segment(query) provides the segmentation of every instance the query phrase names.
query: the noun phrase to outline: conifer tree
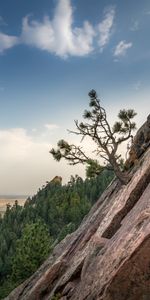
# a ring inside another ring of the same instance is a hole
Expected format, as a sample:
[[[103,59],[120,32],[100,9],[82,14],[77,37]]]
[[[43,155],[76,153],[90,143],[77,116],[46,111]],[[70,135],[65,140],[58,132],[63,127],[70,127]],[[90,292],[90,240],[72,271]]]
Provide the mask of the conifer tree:
[[[12,280],[19,283],[28,277],[34,272],[36,271],[36,270],[48,255],[50,251],[52,240],[49,234],[47,226],[40,220],[39,220],[35,223],[27,224],[24,229],[22,236],[18,241],[17,243],[16,252],[13,260],[12,267]]]
[[[98,158],[103,158],[107,166],[112,168],[114,170],[115,174],[123,184],[127,184],[129,180],[129,175],[122,171],[119,161],[122,155],[118,155],[118,148],[121,143],[127,140],[132,137],[132,130],[134,130],[136,126],[135,122],[132,122],[132,120],[136,114],[133,109],[124,110],[126,109],[120,110],[118,116],[119,120],[111,127],[107,119],[106,110],[103,108],[95,90],[91,90],[89,93],[90,100],[89,105],[91,109],[84,111],[83,118],[87,121],[79,123],[77,119],[76,121],[75,119],[76,131],[68,131],[82,137],[81,141],[87,137],[91,138],[95,143],[96,147],[94,151]],[[60,140],[57,145],[59,145],[57,149],[52,148],[50,152],[57,161],[60,161],[63,157],[68,161],[70,165],[75,165],[81,163],[87,165],[87,174],[90,176],[100,173],[106,166],[101,166],[98,160],[94,160],[87,156],[82,147],[71,144],[63,140]]]

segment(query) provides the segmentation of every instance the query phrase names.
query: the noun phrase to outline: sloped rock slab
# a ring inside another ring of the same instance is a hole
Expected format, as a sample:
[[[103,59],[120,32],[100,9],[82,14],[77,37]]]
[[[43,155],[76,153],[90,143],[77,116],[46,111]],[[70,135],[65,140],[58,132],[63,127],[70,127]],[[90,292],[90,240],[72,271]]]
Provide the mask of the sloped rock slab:
[[[93,207],[76,232],[68,236],[55,248],[53,253],[45,263],[41,266],[37,272],[24,283],[12,292],[6,299],[9,300],[47,300],[52,299],[54,295],[60,295],[60,299],[81,300],[92,300],[96,299],[113,300],[145,300],[150,299],[150,197],[150,148],[140,160],[138,164],[132,171],[132,180],[125,186],[121,186],[117,180],[113,181],[112,183]]]

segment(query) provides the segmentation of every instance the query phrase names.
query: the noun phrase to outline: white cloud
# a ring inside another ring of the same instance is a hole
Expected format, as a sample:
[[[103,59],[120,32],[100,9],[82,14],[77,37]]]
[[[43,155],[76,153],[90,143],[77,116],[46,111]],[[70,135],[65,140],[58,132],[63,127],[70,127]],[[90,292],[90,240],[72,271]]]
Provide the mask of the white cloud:
[[[108,44],[110,37],[112,33],[113,24],[114,24],[115,13],[115,9],[113,8],[109,8],[105,13],[104,19],[103,20],[98,26],[99,38],[98,43],[100,47],[100,50],[103,51],[103,50],[107,43]]]
[[[127,43],[127,42],[123,40],[124,41],[120,41],[116,47],[114,52],[114,56],[116,57],[123,56],[125,55],[127,50],[132,47],[132,43],[131,42]]]
[[[59,128],[59,126],[55,124],[46,124],[44,125],[46,129],[47,128],[49,130],[51,130]]]
[[[69,56],[84,56],[88,55],[94,51],[96,47],[95,39],[98,39],[98,44],[100,48],[101,52],[108,43],[111,35],[114,22],[115,14],[115,9],[112,7],[106,10],[105,9],[104,18],[98,25],[94,27],[90,22],[84,21],[82,27],[75,27],[74,24],[73,12],[73,8],[71,4],[71,0],[58,0],[58,2],[54,12],[54,16],[51,20],[49,16],[45,16],[42,21],[39,21],[31,19],[30,16],[25,16],[22,21],[22,31],[19,37],[15,36],[11,36],[1,33],[0,34],[0,52],[1,52],[18,44],[19,43],[38,48],[38,49],[43,50],[61,57],[65,58]]]
[[[70,55],[82,56],[91,53],[93,49],[92,45],[95,34],[94,30],[91,24],[87,21],[84,22],[83,27],[79,28],[77,27],[73,28],[73,9],[71,5],[70,0],[59,0],[58,4],[56,8],[54,16],[51,21],[48,16],[43,19],[43,22],[29,21],[29,17],[25,17],[23,20],[23,25],[21,38],[22,42],[28,45],[34,46],[42,50],[45,50],[49,52],[57,55],[63,57]]]
[[[32,131],[33,133],[37,132],[37,128],[32,128]]]
[[[5,50],[11,48],[19,43],[19,38],[15,36],[11,36],[4,34],[0,32],[0,53],[1,53]]]
[[[28,151],[29,149],[32,145],[32,140],[30,136],[28,136],[26,130],[22,128],[15,128],[11,129],[5,130],[0,130],[0,141],[1,153],[1,157],[3,157],[3,162],[9,160],[10,158],[13,162],[18,161],[23,161],[28,155]]]

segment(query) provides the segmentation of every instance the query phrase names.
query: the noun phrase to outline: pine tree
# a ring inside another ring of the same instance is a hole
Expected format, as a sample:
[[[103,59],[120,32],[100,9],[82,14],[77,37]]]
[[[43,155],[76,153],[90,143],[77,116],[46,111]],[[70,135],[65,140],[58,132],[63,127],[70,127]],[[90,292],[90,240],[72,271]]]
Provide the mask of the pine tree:
[[[49,253],[50,251],[52,241],[49,234],[48,230],[45,224],[39,220],[35,223],[27,224],[24,229],[23,232],[22,236],[18,241],[12,267],[12,280],[19,283],[28,277],[34,272],[37,270],[37,269],[45,259]]]
[[[119,120],[111,127],[108,122],[106,112],[104,108],[103,108],[95,90],[91,90],[89,93],[90,100],[89,105],[91,108],[91,110],[85,110],[83,116],[86,121],[79,123],[76,119],[75,123],[77,131],[70,131],[70,132],[81,136],[82,140],[87,137],[91,138],[96,144],[96,148],[94,151],[99,158],[103,158],[106,163],[107,161],[107,167],[112,167],[116,175],[123,184],[127,184],[129,180],[129,175],[122,171],[119,161],[121,155],[118,155],[118,148],[121,143],[129,139],[132,135],[132,130],[134,130],[136,126],[132,120],[136,114],[133,109],[124,110],[126,109],[120,110],[118,116]],[[60,140],[57,145],[58,145],[58,149],[51,148],[50,152],[57,161],[60,161],[63,157],[68,161],[70,165],[75,165],[81,163],[87,165],[87,176],[93,176],[100,173],[104,168],[106,166],[101,166],[98,160],[94,160],[87,156],[81,147],[73,144],[70,144],[64,140]]]

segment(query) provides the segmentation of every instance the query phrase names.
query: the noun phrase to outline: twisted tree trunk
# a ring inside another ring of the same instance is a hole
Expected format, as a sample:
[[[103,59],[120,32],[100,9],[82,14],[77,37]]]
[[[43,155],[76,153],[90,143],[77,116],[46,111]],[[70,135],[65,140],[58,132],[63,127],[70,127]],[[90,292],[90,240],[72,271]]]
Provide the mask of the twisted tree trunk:
[[[110,158],[110,162],[111,164],[113,169],[116,176],[120,181],[121,183],[125,185],[128,184],[128,183],[130,179],[129,173],[128,175],[126,172],[121,171],[120,167],[116,161],[117,160],[113,157]]]

